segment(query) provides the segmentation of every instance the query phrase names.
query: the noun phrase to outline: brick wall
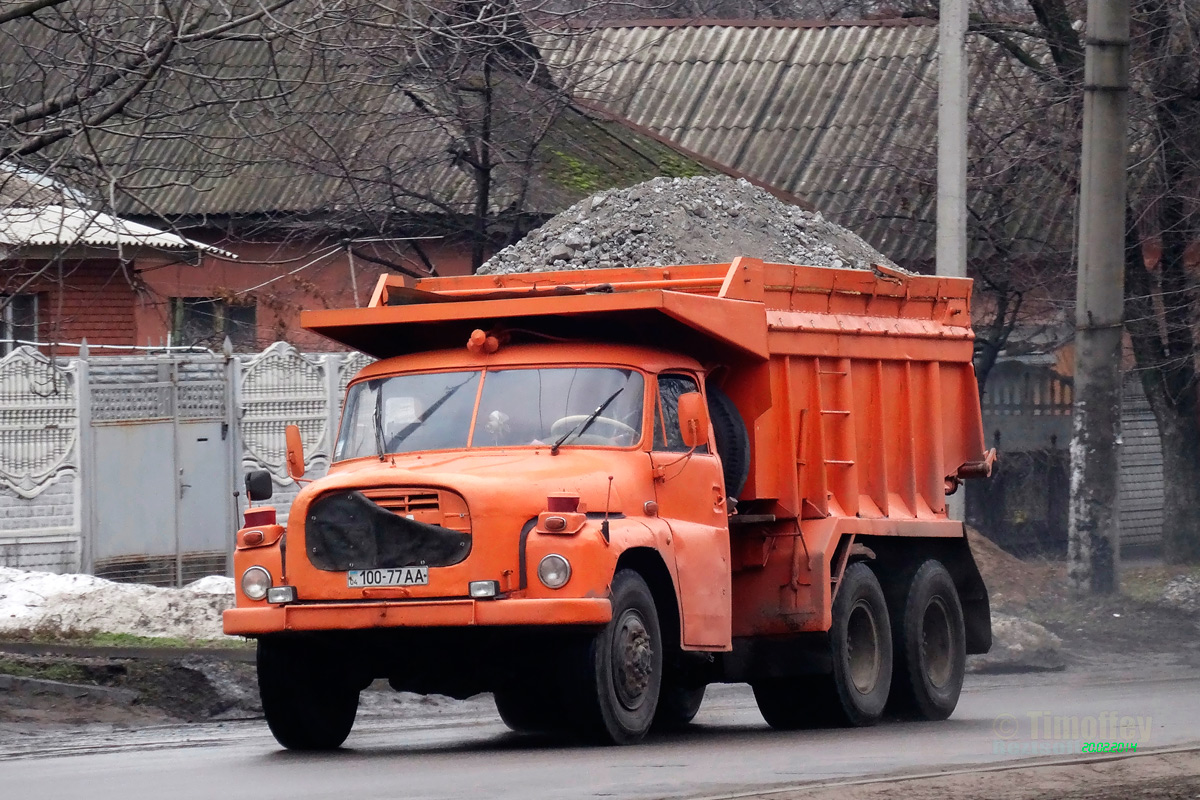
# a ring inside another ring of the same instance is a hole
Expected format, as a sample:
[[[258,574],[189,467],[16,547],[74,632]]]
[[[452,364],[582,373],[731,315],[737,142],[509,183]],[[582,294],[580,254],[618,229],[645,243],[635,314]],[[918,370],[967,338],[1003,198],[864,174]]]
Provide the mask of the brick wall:
[[[135,312],[137,297],[119,263],[114,260],[84,260],[64,263],[62,281],[44,281],[30,288],[39,293],[39,338],[43,341],[78,342],[85,337],[90,344],[130,344],[135,341],[136,331]]]
[[[76,536],[61,536],[48,538],[0,538],[0,566],[35,571],[57,573],[74,573],[80,570],[80,539]]]
[[[78,528],[75,491],[76,477],[72,475],[64,475],[32,499],[25,499],[8,490],[0,490],[0,536],[7,532],[49,529],[73,529]]]
[[[56,572],[77,571],[80,565],[79,513],[76,494],[76,476],[67,474],[61,477],[40,494],[32,499],[25,499],[6,489],[0,491],[0,566]]]

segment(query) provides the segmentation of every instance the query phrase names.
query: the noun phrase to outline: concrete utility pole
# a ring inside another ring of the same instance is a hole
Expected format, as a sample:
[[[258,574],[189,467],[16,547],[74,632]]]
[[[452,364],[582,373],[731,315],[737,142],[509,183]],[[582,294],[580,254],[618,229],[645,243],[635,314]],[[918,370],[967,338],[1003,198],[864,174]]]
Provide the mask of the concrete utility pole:
[[[967,244],[966,211],[967,169],[967,117],[968,77],[966,47],[966,34],[968,22],[968,0],[942,0],[939,13],[938,132],[936,251],[935,271],[937,275],[966,277]],[[947,510],[952,519],[961,520],[965,518],[965,487],[947,499]]]
[[[1119,555],[1119,524],[1118,501],[1124,275],[1124,226],[1125,220],[1129,53],[1129,0],[1088,0],[1079,233],[1073,426],[1071,449],[1071,497],[1069,523],[1068,578],[1074,592],[1106,594],[1116,592]]]
[[[968,93],[966,43],[968,16],[968,0],[942,0],[939,13],[939,45],[938,131],[936,259],[936,275],[966,277],[967,105]]]

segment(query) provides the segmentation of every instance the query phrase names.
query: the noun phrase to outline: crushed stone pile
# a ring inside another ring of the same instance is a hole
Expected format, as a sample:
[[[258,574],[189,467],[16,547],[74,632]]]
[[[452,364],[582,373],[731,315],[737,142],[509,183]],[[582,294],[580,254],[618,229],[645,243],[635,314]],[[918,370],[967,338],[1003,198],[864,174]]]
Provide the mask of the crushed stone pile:
[[[0,634],[31,633],[57,636],[92,633],[116,633],[150,637],[171,637],[198,640],[223,639],[221,613],[234,604],[234,587],[232,579],[219,576],[205,577],[181,589],[161,588],[138,584],[117,583],[88,575],[47,573],[0,567]]]
[[[737,256],[749,256],[769,262],[864,269],[877,265],[896,268],[896,264],[852,232],[813,213],[788,204],[743,179],[707,176],[691,178],[658,178],[626,189],[601,191],[565,210],[512,246],[501,250],[479,269],[481,274],[729,262]]]

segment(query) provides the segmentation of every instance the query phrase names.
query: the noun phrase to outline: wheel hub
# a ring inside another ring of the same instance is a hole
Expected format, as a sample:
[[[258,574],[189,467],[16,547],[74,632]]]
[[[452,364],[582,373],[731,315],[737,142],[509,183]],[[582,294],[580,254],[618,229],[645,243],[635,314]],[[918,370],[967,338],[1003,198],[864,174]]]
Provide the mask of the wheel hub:
[[[847,656],[850,679],[857,691],[863,694],[869,694],[875,687],[879,678],[880,666],[880,653],[879,634],[875,617],[869,604],[861,600],[850,610],[847,626]]]
[[[921,658],[927,679],[935,687],[942,688],[949,682],[953,668],[952,641],[948,611],[942,598],[934,597],[926,608],[922,619]]]
[[[613,661],[613,680],[617,695],[622,705],[631,710],[638,708],[644,701],[653,674],[653,643],[641,614],[636,609],[628,609],[620,618],[614,632]]]

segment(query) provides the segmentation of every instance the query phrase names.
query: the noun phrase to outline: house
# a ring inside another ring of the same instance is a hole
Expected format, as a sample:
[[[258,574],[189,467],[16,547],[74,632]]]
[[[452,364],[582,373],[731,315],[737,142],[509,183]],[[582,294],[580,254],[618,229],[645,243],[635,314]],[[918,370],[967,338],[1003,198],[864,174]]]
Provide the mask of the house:
[[[934,251],[937,102],[937,22],[913,18],[841,22],[657,20],[602,25],[571,41],[568,49],[549,50],[582,101],[659,134],[681,147],[804,200],[836,222],[850,228],[901,265],[917,271],[931,271]],[[1075,229],[1070,205],[1060,201],[1074,189],[1052,174],[1033,174],[1034,155],[1019,149],[1034,132],[1012,110],[1036,93],[1027,74],[986,38],[970,37],[972,161],[990,166],[988,184],[975,181],[968,200],[973,212],[970,256],[973,264],[998,255],[985,222],[999,215],[1019,228],[1006,258],[1044,259],[1068,256]],[[998,185],[1018,177],[1022,182],[1006,195]]]
[[[0,354],[6,354],[21,344],[76,343],[84,339],[97,348],[129,346],[137,340],[140,308],[132,277],[144,272],[182,265],[192,268],[202,256],[233,258],[233,254],[177,234],[116,217],[90,206],[85,199],[66,187],[33,175],[9,170],[0,175],[0,301]]]
[[[499,67],[484,76],[468,69],[450,82],[443,75],[406,68],[390,78],[375,74],[389,65],[365,64],[362,49],[323,51],[320,59],[300,45],[281,47],[265,41],[236,40],[195,53],[196,68],[166,72],[147,101],[205,97],[172,113],[125,115],[90,133],[87,141],[60,146],[57,175],[84,184],[98,171],[109,177],[106,195],[116,215],[149,225],[167,227],[229,253],[205,251],[197,263],[134,268],[127,277],[137,291],[136,324],[122,333],[131,345],[218,345],[227,334],[238,349],[257,349],[282,338],[307,351],[332,345],[298,327],[301,308],[356,305],[366,302],[380,271],[449,275],[469,272],[493,251],[597,190],[631,185],[658,176],[696,175],[712,171],[660,137],[577,106],[557,87]],[[226,80],[248,96],[218,97]]]

